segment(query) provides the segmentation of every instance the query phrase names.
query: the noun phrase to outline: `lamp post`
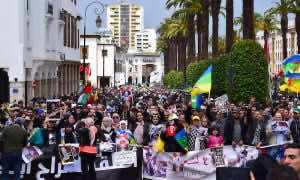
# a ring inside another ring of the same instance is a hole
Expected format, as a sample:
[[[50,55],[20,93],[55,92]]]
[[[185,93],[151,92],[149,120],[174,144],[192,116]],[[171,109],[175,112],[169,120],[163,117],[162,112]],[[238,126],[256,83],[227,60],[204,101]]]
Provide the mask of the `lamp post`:
[[[101,20],[100,16],[104,11],[104,5],[99,1],[94,1],[90,3],[89,3],[86,8],[85,10],[84,25],[84,37],[83,54],[83,72],[84,70],[83,79],[83,85],[87,84],[86,83],[86,70],[85,72],[86,65],[85,63],[87,50],[86,47],[86,27],[87,15],[87,11],[90,6],[94,5],[98,5],[97,9],[96,7],[95,9],[95,13],[97,16],[95,23],[96,21],[96,27],[99,28],[101,27],[102,20]]]

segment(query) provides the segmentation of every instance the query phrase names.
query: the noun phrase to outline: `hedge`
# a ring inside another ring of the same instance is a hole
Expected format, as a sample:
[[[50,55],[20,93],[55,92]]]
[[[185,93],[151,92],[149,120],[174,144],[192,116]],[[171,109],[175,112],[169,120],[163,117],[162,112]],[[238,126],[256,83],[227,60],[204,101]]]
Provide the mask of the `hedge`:
[[[201,60],[190,64],[187,68],[186,74],[187,82],[189,86],[193,86],[209,65],[213,64],[212,79],[213,83],[212,84],[212,88],[211,95],[215,97],[220,96],[226,93],[227,91],[227,82],[226,84],[227,76],[227,68],[226,70],[228,60],[228,56],[225,55],[220,57],[208,60]]]
[[[231,69],[232,79],[228,79],[228,90],[229,98],[234,102],[248,102],[253,95],[260,102],[266,102],[266,98],[268,95],[268,68],[267,64],[265,60],[263,48],[259,44],[254,41],[250,40],[246,40],[236,43],[233,47],[230,56],[228,69]]]
[[[164,85],[171,89],[178,89],[183,87],[184,83],[184,77],[183,72],[173,71],[175,70],[171,71],[163,77],[163,79]]]
[[[233,47],[231,53],[212,59],[200,60],[190,64],[187,68],[186,72],[186,76],[187,82],[189,86],[193,86],[202,74],[211,63],[213,65],[212,78],[212,87],[211,96],[216,97],[220,96],[224,94],[228,94],[231,101],[236,102],[248,102],[251,97],[255,96],[259,102],[265,102],[266,98],[268,95],[268,70],[263,51],[262,47],[257,43],[253,41],[249,40],[237,42]]]

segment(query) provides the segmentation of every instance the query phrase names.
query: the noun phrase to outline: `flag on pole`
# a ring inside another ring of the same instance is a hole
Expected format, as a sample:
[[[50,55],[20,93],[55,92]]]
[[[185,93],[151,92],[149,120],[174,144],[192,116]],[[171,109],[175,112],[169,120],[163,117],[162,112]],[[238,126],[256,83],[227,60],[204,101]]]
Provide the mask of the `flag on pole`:
[[[209,94],[211,90],[212,82],[211,77],[212,79],[212,65],[210,65],[198,80],[194,86],[193,89],[191,93],[192,95],[196,95],[200,94],[207,93]]]
[[[198,94],[200,95],[193,95],[191,96],[192,106],[193,109],[200,109],[201,105],[204,103],[204,99],[202,95],[203,94]]]

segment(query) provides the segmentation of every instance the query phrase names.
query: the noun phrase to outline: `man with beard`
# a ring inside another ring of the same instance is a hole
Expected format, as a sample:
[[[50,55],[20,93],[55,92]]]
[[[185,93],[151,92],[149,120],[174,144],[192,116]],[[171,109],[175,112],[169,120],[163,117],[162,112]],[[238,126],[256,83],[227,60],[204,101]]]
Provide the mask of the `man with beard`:
[[[233,108],[232,113],[232,115],[230,115],[228,120],[226,121],[224,134],[225,142],[226,145],[230,145],[231,144],[235,146],[237,144],[243,144],[245,135],[245,127],[244,122],[240,120],[239,111],[241,111],[237,108]]]
[[[266,131],[264,123],[263,124],[264,117],[263,117],[261,112],[260,111],[256,111],[255,113],[255,117],[254,115],[252,119],[251,117],[247,123],[246,143],[246,144],[251,145],[257,146],[258,147],[264,144],[265,144],[266,138]]]

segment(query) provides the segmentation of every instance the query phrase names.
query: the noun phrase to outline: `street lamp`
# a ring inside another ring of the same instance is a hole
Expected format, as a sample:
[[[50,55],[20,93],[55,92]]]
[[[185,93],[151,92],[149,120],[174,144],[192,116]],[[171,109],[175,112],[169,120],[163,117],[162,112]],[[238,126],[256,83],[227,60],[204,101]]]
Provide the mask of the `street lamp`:
[[[87,84],[86,83],[86,76],[85,71],[86,65],[85,63],[87,50],[86,47],[86,27],[87,15],[87,11],[90,6],[94,5],[98,5],[95,9],[95,13],[97,16],[95,23],[96,23],[96,27],[99,28],[101,27],[102,20],[101,20],[100,16],[104,11],[104,6],[101,2],[97,1],[92,1],[94,2],[89,3],[86,8],[85,10],[84,27],[84,37],[83,54],[83,68],[84,72],[83,77],[83,85]]]

